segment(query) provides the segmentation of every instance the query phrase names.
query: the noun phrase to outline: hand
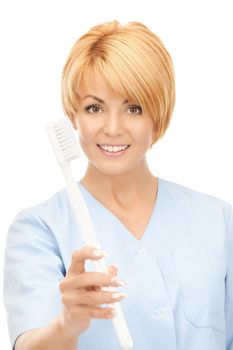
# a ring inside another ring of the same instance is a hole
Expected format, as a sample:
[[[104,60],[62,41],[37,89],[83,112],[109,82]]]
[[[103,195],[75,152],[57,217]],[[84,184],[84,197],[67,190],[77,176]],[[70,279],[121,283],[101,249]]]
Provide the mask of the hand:
[[[90,246],[86,246],[81,249],[73,252],[71,264],[65,277],[59,285],[62,297],[63,309],[61,316],[61,325],[67,336],[78,336],[87,329],[92,318],[99,319],[108,319],[114,317],[114,309],[109,307],[101,308],[101,304],[115,303],[128,295],[122,293],[112,292],[101,289],[102,287],[117,286],[125,284],[117,278],[117,268],[113,265],[108,268],[108,273],[100,272],[85,272],[85,260],[89,259],[96,260],[103,258],[106,254],[102,251]]]

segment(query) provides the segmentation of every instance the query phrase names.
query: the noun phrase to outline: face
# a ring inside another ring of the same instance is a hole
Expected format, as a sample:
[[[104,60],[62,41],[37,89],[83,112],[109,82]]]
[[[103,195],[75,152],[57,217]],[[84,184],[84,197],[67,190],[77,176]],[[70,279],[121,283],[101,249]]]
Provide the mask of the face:
[[[134,168],[139,168],[145,160],[146,153],[150,147],[154,136],[153,127],[153,121],[147,116],[143,114],[141,106],[131,102],[115,94],[98,74],[96,74],[88,78],[88,79],[79,94],[81,98],[79,109],[75,117],[75,123],[79,137],[80,144],[90,164],[106,175],[120,175]]]

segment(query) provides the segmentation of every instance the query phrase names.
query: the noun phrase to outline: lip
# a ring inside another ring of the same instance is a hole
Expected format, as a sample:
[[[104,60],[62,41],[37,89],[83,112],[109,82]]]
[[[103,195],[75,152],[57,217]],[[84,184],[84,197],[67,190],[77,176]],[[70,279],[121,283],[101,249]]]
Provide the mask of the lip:
[[[127,148],[122,150],[118,152],[110,152],[106,151],[103,149],[98,145],[97,146],[102,154],[110,158],[115,158],[121,156],[126,153],[128,149],[130,146],[129,144]]]
[[[114,144],[106,143],[104,144],[97,144],[97,146],[112,146],[110,147],[119,146],[117,147],[122,146],[120,147],[129,146],[131,145],[127,144]]]

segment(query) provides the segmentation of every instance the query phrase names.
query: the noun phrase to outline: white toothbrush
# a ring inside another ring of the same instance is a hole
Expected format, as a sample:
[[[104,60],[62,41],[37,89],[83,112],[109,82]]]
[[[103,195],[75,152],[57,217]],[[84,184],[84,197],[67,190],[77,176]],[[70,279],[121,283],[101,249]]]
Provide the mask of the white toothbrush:
[[[101,249],[89,212],[80,190],[75,181],[72,174],[69,162],[78,157],[81,156],[81,150],[77,138],[75,137],[74,130],[68,118],[62,118],[58,120],[51,122],[47,125],[47,131],[58,163],[64,175],[67,185],[67,191],[70,204],[73,210],[83,238],[86,245],[94,246]],[[116,314],[112,320],[120,345],[123,350],[131,350],[133,347],[133,343],[126,321],[119,302],[108,305],[116,310]],[[104,258],[99,260],[92,260],[95,271],[104,272],[108,272],[107,268],[107,264]],[[108,287],[103,290],[115,291],[114,287]]]

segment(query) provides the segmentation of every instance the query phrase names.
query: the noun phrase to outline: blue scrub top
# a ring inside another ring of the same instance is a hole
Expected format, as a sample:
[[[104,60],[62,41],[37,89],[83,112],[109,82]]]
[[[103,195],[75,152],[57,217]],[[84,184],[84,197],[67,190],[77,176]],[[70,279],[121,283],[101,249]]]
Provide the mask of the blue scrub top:
[[[116,289],[128,293],[128,297],[120,302],[134,342],[134,350],[233,350],[233,209],[230,204],[219,198],[199,192],[158,177],[158,191],[156,203],[142,239],[137,240],[116,216],[100,202],[79,182],[77,183],[86,202],[102,249],[109,253],[107,260],[109,265],[115,263],[119,265],[119,277],[126,281],[126,285]],[[15,218],[9,229],[6,243],[4,273],[4,299],[7,310],[9,330],[12,345],[20,334],[25,331],[45,326],[60,313],[62,307],[59,289],[59,281],[63,279],[71,261],[72,251],[83,247],[84,243],[69,205],[65,188],[48,200],[36,206],[22,210]],[[80,336],[78,350],[121,350],[111,320],[93,319],[87,331]],[[87,270],[93,271],[92,263],[87,261]]]

